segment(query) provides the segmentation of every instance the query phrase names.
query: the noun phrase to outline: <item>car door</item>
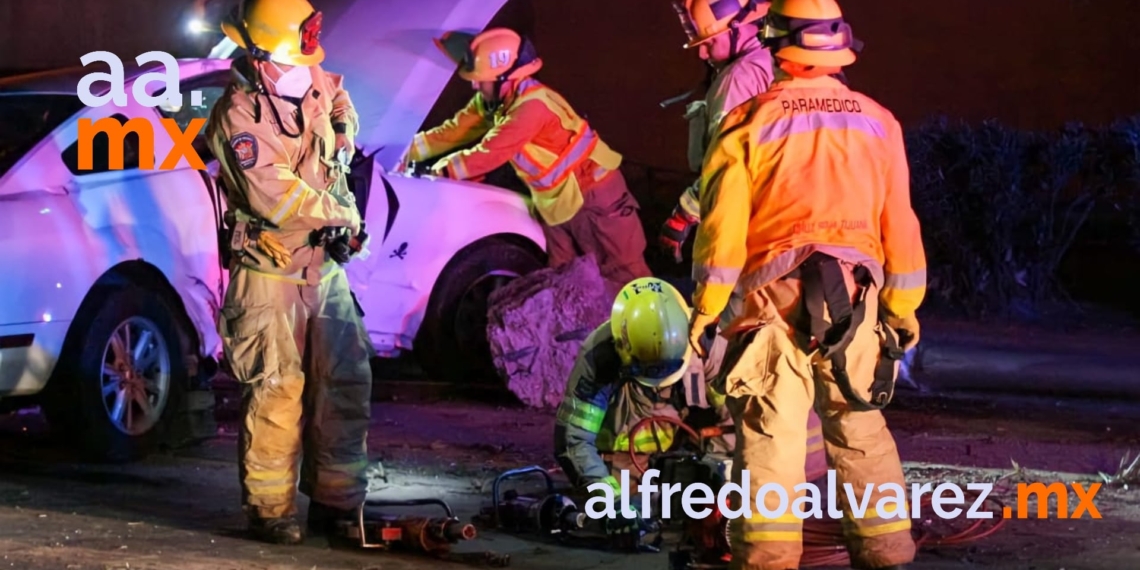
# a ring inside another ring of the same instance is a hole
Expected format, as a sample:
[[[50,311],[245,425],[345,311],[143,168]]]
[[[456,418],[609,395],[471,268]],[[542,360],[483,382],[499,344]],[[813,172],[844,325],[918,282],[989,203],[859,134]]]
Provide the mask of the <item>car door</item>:
[[[218,181],[219,165],[207,143],[206,133],[209,118],[214,106],[224,93],[232,75],[229,70],[207,73],[181,83],[180,89],[184,94],[198,91],[202,97],[200,105],[184,105],[176,107],[159,106],[157,110],[163,118],[173,119],[180,130],[185,131],[194,119],[203,119],[207,120],[193,141],[194,150],[207,166],[207,171],[197,171],[202,181],[202,188],[211,206],[213,218],[215,243],[218,251],[218,266],[220,273],[220,281],[216,284],[219,299],[223,295],[225,286],[228,281],[228,271],[225,270],[228,254],[223,218],[227,206],[225,196]]]
[[[72,199],[82,218],[89,246],[103,271],[126,261],[140,260],[158,269],[180,297],[187,314],[196,327],[205,353],[212,354],[221,345],[216,332],[216,311],[221,302],[224,284],[219,255],[217,226],[220,212],[208,175],[191,167],[185,157],[171,170],[156,169],[176,145],[161,124],[161,118],[173,118],[183,130],[191,118],[209,116],[209,109],[225,85],[225,71],[183,80],[182,92],[186,94],[197,88],[205,91],[202,104],[171,108],[151,108],[140,105],[132,98],[125,107],[106,106],[86,109],[85,117],[95,120],[108,116],[120,122],[140,117],[152,125],[155,170],[140,168],[139,155],[148,151],[137,135],[128,134],[120,140],[112,140],[99,133],[93,142],[94,169],[78,169],[77,132],[68,134],[74,137],[59,158],[72,176],[75,189]],[[100,159],[106,155],[100,145],[121,144],[125,163],[120,171]],[[210,160],[209,154],[199,152],[202,160]],[[202,140],[197,140],[194,147],[203,148]]]

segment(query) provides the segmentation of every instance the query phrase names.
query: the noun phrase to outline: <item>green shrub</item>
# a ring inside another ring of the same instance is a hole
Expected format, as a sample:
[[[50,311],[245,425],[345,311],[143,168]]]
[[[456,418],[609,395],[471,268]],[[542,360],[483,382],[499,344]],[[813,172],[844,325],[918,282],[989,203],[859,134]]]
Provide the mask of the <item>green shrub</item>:
[[[1126,120],[1102,129],[1089,129],[1075,123],[1053,132],[1022,132],[989,120],[977,126],[939,117],[906,132],[911,174],[913,204],[923,226],[923,234],[928,260],[929,298],[937,305],[949,306],[975,316],[1034,316],[1044,305],[1067,297],[1058,280],[1059,265],[1098,206],[1127,215],[1133,233],[1129,237],[1140,252],[1140,200],[1135,191],[1140,178],[1140,118]]]

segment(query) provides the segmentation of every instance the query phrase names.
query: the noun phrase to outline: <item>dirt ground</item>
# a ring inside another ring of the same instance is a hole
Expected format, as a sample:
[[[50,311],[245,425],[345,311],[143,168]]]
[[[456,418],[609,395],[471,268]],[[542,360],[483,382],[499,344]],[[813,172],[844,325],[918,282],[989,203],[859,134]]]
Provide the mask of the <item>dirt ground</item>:
[[[66,451],[47,438],[39,414],[26,412],[0,416],[0,568],[121,570],[289,569],[410,570],[468,566],[470,561],[444,563],[423,556],[335,549],[315,537],[299,547],[269,546],[243,539],[235,461],[233,420],[224,418],[217,439],[125,466],[75,464]],[[1096,481],[1098,472],[1115,473],[1124,454],[1140,450],[1140,404],[984,396],[934,397],[900,392],[887,415],[912,483],[997,481],[1000,488],[1025,480]],[[465,522],[489,501],[490,480],[500,471],[533,464],[554,468],[550,450],[553,414],[471,401],[400,401],[376,402],[370,438],[371,457],[382,462],[389,481],[375,480],[374,497],[393,499],[434,497],[445,499]],[[939,547],[924,545],[914,568],[1109,569],[1140,567],[1140,495],[1134,486],[1103,487],[1094,499],[1102,519],[1009,520],[991,536],[968,544]],[[548,542],[481,530],[478,539],[457,545],[454,552],[510,554],[512,569],[668,569],[667,554],[625,554],[595,549],[571,549]],[[934,517],[924,515],[920,528],[945,535],[948,522],[925,526]],[[1009,506],[1016,491],[994,492]]]

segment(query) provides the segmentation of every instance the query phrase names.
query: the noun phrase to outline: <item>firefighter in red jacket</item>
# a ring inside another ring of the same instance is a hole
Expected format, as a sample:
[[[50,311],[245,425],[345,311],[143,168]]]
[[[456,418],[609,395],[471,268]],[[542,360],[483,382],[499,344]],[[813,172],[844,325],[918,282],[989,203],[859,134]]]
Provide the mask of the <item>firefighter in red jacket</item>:
[[[433,160],[432,174],[457,179],[477,179],[508,163],[531,192],[532,206],[544,229],[550,264],[553,268],[581,255],[594,254],[604,278],[621,283],[652,275],[644,259],[645,237],[638,215],[639,205],[629,191],[619,168],[623,156],[610,149],[560,95],[531,76],[543,66],[530,43],[512,30],[495,27],[475,36],[454,32],[436,40],[437,46],[460,65],[459,76],[471,82],[477,94],[453,118],[434,128],[416,135],[403,163]]]

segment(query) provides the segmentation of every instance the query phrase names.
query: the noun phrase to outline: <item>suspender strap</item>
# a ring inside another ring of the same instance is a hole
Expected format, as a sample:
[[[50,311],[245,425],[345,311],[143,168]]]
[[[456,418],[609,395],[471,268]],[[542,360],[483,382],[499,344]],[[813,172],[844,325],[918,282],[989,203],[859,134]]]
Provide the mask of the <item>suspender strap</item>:
[[[870,388],[871,400],[867,400],[854,390],[847,372],[846,350],[866,316],[866,296],[872,282],[870,271],[865,266],[857,266],[854,273],[857,291],[854,304],[849,296],[842,268],[836,258],[817,252],[808,258],[798,269],[803,289],[803,299],[807,314],[811,339],[808,351],[818,349],[822,358],[831,362],[833,374],[840,390],[854,411],[882,410],[893,397],[895,382],[894,363],[903,356],[896,340],[890,333],[886,334]],[[831,319],[825,320],[825,314]]]

